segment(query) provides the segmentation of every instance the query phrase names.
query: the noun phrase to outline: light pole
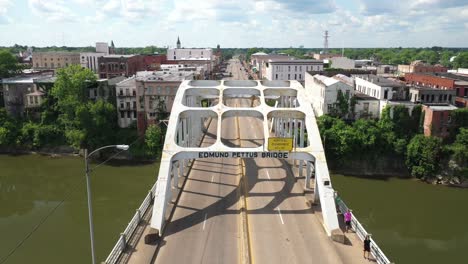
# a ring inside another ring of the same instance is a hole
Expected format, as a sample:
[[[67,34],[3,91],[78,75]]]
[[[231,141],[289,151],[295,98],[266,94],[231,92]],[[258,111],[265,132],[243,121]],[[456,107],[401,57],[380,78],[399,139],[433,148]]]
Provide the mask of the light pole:
[[[121,150],[126,150],[130,147],[127,145],[109,145],[107,146],[101,147],[93,151],[88,155],[87,149],[84,150],[85,165],[85,169],[87,188],[87,199],[88,205],[90,236],[91,246],[92,260],[92,264],[96,264],[95,250],[94,239],[94,229],[93,220],[92,209],[91,188],[91,183],[89,173],[90,173],[89,166],[88,158],[95,153],[103,149],[108,148],[114,147]]]

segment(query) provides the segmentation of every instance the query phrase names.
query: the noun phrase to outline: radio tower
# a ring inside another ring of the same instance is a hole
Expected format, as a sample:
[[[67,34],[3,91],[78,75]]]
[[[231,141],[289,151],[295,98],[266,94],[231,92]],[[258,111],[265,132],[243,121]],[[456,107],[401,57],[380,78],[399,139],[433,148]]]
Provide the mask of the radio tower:
[[[325,30],[324,35],[324,45],[323,54],[327,54],[328,52],[328,38],[331,36],[328,34],[328,30]]]

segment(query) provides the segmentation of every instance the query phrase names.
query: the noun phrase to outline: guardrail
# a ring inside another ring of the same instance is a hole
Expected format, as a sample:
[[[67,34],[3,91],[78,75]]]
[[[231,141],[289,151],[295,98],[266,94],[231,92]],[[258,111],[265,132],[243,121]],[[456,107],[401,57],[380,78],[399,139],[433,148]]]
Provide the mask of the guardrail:
[[[112,250],[108,256],[105,261],[106,264],[115,264],[118,260],[123,252],[124,252],[127,245],[127,241],[131,238],[138,226],[143,216],[151,205],[153,199],[154,199],[157,181],[152,187],[143,201],[139,208],[137,209],[135,214],[125,229],[123,233],[120,234],[120,236]]]
[[[371,244],[370,242],[371,252],[372,256],[375,258],[378,264],[387,264],[394,263],[390,261],[379,247],[375,241],[371,238]],[[368,233],[354,215],[355,214],[352,214],[351,225],[353,229],[356,233],[362,242],[363,241]],[[346,213],[348,210],[348,208],[341,198],[338,196],[335,197],[336,204],[337,204],[339,209],[342,214]]]

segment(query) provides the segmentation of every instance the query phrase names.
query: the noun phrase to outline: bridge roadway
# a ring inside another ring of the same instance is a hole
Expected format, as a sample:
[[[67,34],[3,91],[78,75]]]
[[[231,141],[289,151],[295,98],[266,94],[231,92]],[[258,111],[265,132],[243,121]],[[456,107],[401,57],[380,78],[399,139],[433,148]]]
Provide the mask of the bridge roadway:
[[[247,180],[246,204],[249,236],[243,236],[242,221],[239,204],[240,192],[243,188],[239,186],[243,171],[239,169],[239,159],[219,158],[215,159],[196,160],[172,217],[168,223],[157,255],[154,263],[240,263],[244,250],[244,244],[250,249],[252,263],[344,263],[334,244],[326,234],[312,210],[306,206],[302,186],[295,182],[294,178],[285,162],[277,159],[245,159],[245,176]],[[249,117],[239,117],[223,119],[223,141],[236,146],[246,147],[263,143],[261,120]],[[229,99],[228,103],[235,105],[249,106],[252,101],[245,99]],[[211,124],[204,145],[215,139],[209,135],[215,133],[216,127]]]

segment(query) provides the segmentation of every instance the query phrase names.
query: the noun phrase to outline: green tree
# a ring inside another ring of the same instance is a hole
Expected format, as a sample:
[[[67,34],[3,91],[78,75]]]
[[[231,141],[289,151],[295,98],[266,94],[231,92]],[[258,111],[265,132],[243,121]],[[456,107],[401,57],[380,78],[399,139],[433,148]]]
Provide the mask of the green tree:
[[[66,68],[59,69],[57,73],[57,78],[51,90],[51,94],[55,99],[57,103],[57,108],[60,113],[59,117],[59,121],[67,127],[72,125],[75,120],[75,110],[81,105],[87,102],[88,98],[87,92],[89,87],[95,83],[96,78],[93,72],[78,65],[72,65]]]
[[[410,171],[412,176],[420,178],[423,177],[432,177],[438,171],[439,167],[439,162],[442,152],[442,139],[435,137],[426,137],[423,135],[417,135],[412,138],[407,148],[406,163]]]
[[[0,50],[0,79],[5,78],[7,78],[18,74],[21,73],[22,67],[18,62],[17,60],[9,51],[5,50]]]
[[[461,52],[461,53],[457,55],[453,62],[453,65],[455,69],[462,68],[468,68],[468,52]]]
[[[453,157],[460,167],[467,167],[468,165],[468,128],[460,128],[460,131],[456,138],[456,140],[453,145],[452,143],[451,149],[453,153]]]
[[[21,125],[21,123],[14,119],[9,115],[8,114],[4,108],[0,108],[0,146],[12,146],[18,144],[17,140],[19,133],[18,129]]]
[[[157,156],[158,156],[162,149],[161,136],[162,138],[162,131],[160,127],[156,125],[150,125],[147,129],[145,133],[145,141],[146,145],[148,148],[150,155]]]

